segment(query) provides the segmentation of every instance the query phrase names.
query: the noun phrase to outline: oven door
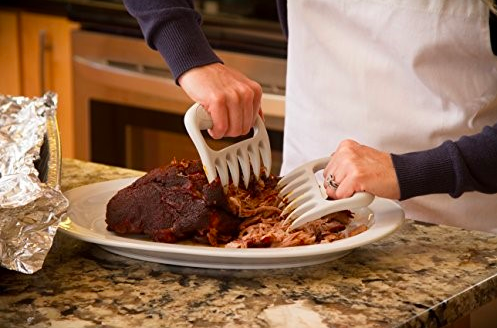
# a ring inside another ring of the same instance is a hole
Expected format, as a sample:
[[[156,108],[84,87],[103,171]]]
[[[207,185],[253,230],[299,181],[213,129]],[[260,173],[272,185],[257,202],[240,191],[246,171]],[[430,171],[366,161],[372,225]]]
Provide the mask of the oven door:
[[[73,62],[74,71],[75,109],[76,157],[80,159],[143,170],[149,170],[160,165],[167,164],[173,159],[189,159],[198,158],[197,153],[183,126],[183,115],[192,104],[191,100],[176,84],[167,66],[158,52],[151,50],[142,39],[85,31],[75,31],[72,36],[74,57]],[[286,63],[284,59],[220,51],[217,53],[226,64],[242,72],[262,85],[263,89],[262,103],[273,154],[273,173],[278,173],[281,162],[281,155],[284,119],[284,92]],[[220,148],[238,140],[224,139],[220,141],[212,141],[213,148]]]

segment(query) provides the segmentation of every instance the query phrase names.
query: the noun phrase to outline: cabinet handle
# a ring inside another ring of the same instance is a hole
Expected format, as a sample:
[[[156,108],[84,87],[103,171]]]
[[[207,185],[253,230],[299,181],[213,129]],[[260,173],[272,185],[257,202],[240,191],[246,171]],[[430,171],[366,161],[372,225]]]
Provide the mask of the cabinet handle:
[[[47,30],[40,30],[39,33],[39,78],[41,94],[42,95],[47,91],[45,83],[46,79],[46,52],[51,49],[51,47],[48,42],[47,34]]]

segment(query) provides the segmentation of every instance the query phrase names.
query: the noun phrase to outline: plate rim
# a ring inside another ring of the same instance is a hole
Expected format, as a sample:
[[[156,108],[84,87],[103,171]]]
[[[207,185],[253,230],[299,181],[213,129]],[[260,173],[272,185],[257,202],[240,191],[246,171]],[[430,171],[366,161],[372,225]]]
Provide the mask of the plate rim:
[[[358,235],[346,238],[329,243],[321,244],[274,248],[253,248],[245,249],[216,247],[205,245],[191,245],[173,244],[128,238],[116,235],[108,236],[82,226],[70,218],[69,213],[73,199],[81,194],[85,195],[90,191],[114,187],[115,193],[140,177],[129,177],[116,179],[84,185],[69,190],[63,193],[69,200],[69,207],[62,217],[59,227],[62,232],[74,238],[88,242],[109,247],[127,248],[137,250],[190,255],[197,256],[220,257],[234,259],[256,259],[262,256],[266,259],[269,257],[278,258],[310,257],[325,254],[348,251],[377,241],[384,238],[398,230],[405,221],[405,215],[401,206],[392,200],[376,197],[369,206],[374,215],[374,224],[367,230]],[[400,212],[396,215],[383,218],[375,210],[381,210],[383,206],[390,211]]]

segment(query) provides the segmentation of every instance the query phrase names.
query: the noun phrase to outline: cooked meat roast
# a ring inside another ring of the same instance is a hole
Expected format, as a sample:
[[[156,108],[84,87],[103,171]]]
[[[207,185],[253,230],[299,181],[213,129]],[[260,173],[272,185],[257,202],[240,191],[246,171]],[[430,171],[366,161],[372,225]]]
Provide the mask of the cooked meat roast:
[[[154,169],[131,185],[119,191],[107,204],[106,221],[108,230],[123,234],[147,234],[155,241],[171,243],[192,238],[199,242],[214,245],[232,240],[238,233],[238,227],[242,219],[230,213],[228,209],[226,197],[218,179],[209,185],[200,161],[174,161],[168,166],[164,166]]]
[[[367,229],[365,225],[351,225],[353,216],[350,211],[337,212],[310,223],[297,230],[288,232],[280,215],[282,211],[278,206],[281,202],[276,186],[279,179],[272,175],[268,177],[263,176],[257,181],[253,176],[248,187],[229,185],[225,194],[218,178],[209,185],[201,163],[197,160],[173,161],[170,165],[156,168],[127,187],[119,191],[108,203],[106,217],[107,229],[122,234],[147,234],[155,241],[171,243],[190,239],[205,244],[235,248],[266,247],[282,247],[326,243],[357,234]]]

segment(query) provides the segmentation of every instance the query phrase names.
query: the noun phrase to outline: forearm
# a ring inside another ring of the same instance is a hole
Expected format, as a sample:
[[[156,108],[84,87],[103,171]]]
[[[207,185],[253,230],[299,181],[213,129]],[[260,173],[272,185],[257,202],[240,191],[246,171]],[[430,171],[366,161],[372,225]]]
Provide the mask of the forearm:
[[[171,70],[176,81],[180,75],[192,68],[222,61],[215,54],[211,48],[201,28],[201,17],[199,13],[194,10],[193,1],[185,0],[124,0],[124,3],[129,13],[137,19],[148,45],[153,49],[158,50],[166,61]]]
[[[487,193],[497,193],[497,124],[491,127],[485,127],[481,133],[475,135],[463,137],[454,142],[448,141],[437,147],[430,150],[410,153],[400,155],[392,154],[392,158],[399,183],[401,194],[401,200],[417,196],[438,193],[447,193],[454,197],[458,197],[465,191],[477,191]]]

